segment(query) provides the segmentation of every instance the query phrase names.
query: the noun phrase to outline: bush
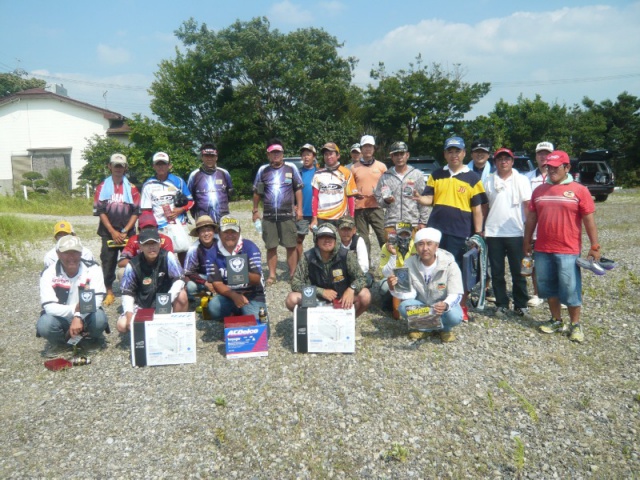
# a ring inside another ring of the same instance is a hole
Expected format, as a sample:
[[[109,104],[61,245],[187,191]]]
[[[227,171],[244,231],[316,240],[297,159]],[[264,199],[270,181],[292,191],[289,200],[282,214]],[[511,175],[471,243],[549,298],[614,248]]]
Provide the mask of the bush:
[[[69,195],[71,191],[71,185],[70,170],[67,168],[61,167],[63,168],[55,168],[50,170],[47,175],[47,180],[51,189],[55,190],[65,195]]]

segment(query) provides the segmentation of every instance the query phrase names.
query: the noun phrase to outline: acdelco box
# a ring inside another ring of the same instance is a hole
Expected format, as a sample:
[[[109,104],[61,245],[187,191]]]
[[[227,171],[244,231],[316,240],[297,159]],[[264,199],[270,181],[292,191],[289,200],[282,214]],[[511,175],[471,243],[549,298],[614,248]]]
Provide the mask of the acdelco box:
[[[297,306],[294,310],[294,352],[303,353],[355,353],[355,309],[337,309],[332,306],[322,306],[311,308],[301,308]]]
[[[224,333],[226,352],[226,358],[258,357],[268,356],[268,348],[267,325],[262,324],[258,324],[254,316],[250,315],[227,317],[224,320],[225,328]]]
[[[161,315],[148,312],[152,309],[141,309],[135,315],[132,323],[131,334],[131,361],[133,366],[153,366],[173,364],[196,363],[196,335],[195,312],[184,312]]]

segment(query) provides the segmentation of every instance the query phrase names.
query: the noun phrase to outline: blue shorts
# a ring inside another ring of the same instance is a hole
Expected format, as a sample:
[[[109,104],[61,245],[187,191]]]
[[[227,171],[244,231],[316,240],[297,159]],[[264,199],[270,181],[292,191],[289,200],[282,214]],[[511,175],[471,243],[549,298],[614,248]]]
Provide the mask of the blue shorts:
[[[538,291],[538,296],[545,299],[552,298],[559,298],[560,302],[568,306],[575,307],[582,305],[582,286],[580,269],[576,264],[577,255],[534,252],[534,257]]]

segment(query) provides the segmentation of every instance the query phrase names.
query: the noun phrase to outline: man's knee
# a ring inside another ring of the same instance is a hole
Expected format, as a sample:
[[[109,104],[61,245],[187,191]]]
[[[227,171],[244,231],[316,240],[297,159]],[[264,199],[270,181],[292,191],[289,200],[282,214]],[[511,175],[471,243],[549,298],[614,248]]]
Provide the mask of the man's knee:
[[[172,304],[173,310],[175,312],[184,312],[188,310],[188,299],[186,290],[182,289]]]
[[[288,309],[288,310],[292,311],[294,310],[295,306],[299,304],[301,300],[301,294],[298,292],[290,292],[287,296],[285,300],[285,304]]]

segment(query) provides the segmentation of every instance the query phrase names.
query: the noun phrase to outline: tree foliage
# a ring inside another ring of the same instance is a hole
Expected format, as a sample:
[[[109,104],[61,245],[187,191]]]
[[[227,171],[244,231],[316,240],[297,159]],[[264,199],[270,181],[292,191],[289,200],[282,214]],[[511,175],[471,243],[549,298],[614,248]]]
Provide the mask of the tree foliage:
[[[29,89],[38,88],[44,89],[46,86],[46,81],[33,78],[27,78],[27,73],[21,70],[17,70],[11,73],[0,73],[0,98],[10,95],[14,93]]]
[[[48,188],[49,184],[43,177],[39,172],[32,171],[30,172],[26,172],[22,175],[23,179],[21,185],[25,186],[31,189],[35,193],[45,194],[48,193]]]
[[[271,29],[267,18],[255,18],[248,22],[237,21],[229,27],[216,32],[192,19],[182,24],[175,34],[183,43],[185,49],[177,50],[175,59],[162,61],[150,90],[153,97],[151,108],[162,122],[177,129],[195,142],[215,140],[223,158],[231,158],[237,166],[255,168],[265,161],[264,144],[268,138],[278,135],[292,150],[309,141],[319,143],[338,137],[352,139],[357,127],[349,115],[353,107],[350,82],[355,59],[339,57],[338,50],[341,46],[336,39],[323,30],[314,28],[302,29],[286,34]]]
[[[402,69],[391,75],[387,73],[384,63],[380,63],[377,69],[371,71],[371,78],[378,81],[377,86],[370,85],[365,95],[364,108],[365,124],[377,130],[382,142],[404,140],[408,142],[412,151],[421,152],[437,151],[442,144],[444,138],[455,131],[455,126],[490,89],[490,83],[468,83],[463,81],[463,71],[457,64],[452,71],[445,71],[440,64],[434,64],[430,67],[423,65],[422,58],[418,56],[415,64],[411,63],[408,70]]]

